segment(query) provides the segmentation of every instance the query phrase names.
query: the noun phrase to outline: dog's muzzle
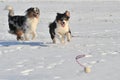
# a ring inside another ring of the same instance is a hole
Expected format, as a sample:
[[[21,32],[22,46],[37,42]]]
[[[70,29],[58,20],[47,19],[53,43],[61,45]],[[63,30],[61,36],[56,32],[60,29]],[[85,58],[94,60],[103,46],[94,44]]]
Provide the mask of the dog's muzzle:
[[[63,21],[61,21],[61,26],[64,27],[65,27],[65,22]]]

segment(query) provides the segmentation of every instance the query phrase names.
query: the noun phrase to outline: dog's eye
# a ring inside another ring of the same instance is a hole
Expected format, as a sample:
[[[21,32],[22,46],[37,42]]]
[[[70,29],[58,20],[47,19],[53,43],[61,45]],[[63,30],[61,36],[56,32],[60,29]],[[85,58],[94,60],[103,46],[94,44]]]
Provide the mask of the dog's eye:
[[[63,19],[66,21],[69,19],[65,18]]]
[[[67,21],[67,18],[63,19]]]
[[[63,21],[63,19],[60,19],[60,21]]]
[[[67,20],[68,19],[71,17],[67,16]]]

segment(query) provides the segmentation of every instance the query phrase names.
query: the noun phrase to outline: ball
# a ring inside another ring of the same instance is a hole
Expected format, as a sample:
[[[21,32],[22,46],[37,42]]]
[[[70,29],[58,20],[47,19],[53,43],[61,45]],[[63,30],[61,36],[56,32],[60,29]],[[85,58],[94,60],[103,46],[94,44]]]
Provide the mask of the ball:
[[[85,67],[84,70],[86,73],[90,73],[91,72],[91,68],[89,67]]]

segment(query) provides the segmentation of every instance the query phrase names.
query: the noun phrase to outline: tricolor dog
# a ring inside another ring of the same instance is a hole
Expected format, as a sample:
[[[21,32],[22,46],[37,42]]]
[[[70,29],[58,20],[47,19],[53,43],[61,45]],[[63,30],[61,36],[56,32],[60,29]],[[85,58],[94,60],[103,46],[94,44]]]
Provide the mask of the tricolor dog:
[[[32,7],[26,10],[26,14],[22,16],[20,15],[14,15],[13,7],[9,6],[5,6],[7,7],[5,9],[9,11],[8,16],[8,18],[9,30],[10,28],[9,33],[14,34],[17,36],[17,40],[29,40],[31,34],[33,40],[36,36],[36,29],[39,21],[40,11],[37,7]]]
[[[56,44],[56,38],[58,38],[59,39],[61,43],[65,43],[65,38],[67,38],[68,43],[71,39],[71,33],[69,25],[70,13],[69,11],[65,11],[64,13],[57,13],[56,19],[51,23],[49,25],[49,32],[52,40],[54,44],[55,42]]]

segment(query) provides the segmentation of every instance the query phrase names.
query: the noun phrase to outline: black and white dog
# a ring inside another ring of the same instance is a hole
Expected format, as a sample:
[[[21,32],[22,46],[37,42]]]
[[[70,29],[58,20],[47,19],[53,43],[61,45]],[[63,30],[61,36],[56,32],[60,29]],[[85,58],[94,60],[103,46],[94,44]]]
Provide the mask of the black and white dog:
[[[57,13],[57,15],[55,21],[49,24],[49,31],[51,38],[53,41],[53,43],[56,43],[56,38],[58,38],[59,39],[61,43],[65,43],[65,39],[67,36],[67,41],[70,41],[71,39],[71,33],[69,25],[70,13],[71,12],[67,11],[64,13]]]
[[[38,8],[36,7],[32,7],[26,10],[26,15],[22,16],[16,15],[14,15],[13,7],[9,6],[5,6],[7,7],[4,9],[9,10],[8,18],[9,28],[9,30],[10,28],[9,33],[14,34],[17,36],[17,40],[29,40],[29,35],[32,34],[32,38],[33,40],[36,36],[36,30],[39,20],[40,12]]]

